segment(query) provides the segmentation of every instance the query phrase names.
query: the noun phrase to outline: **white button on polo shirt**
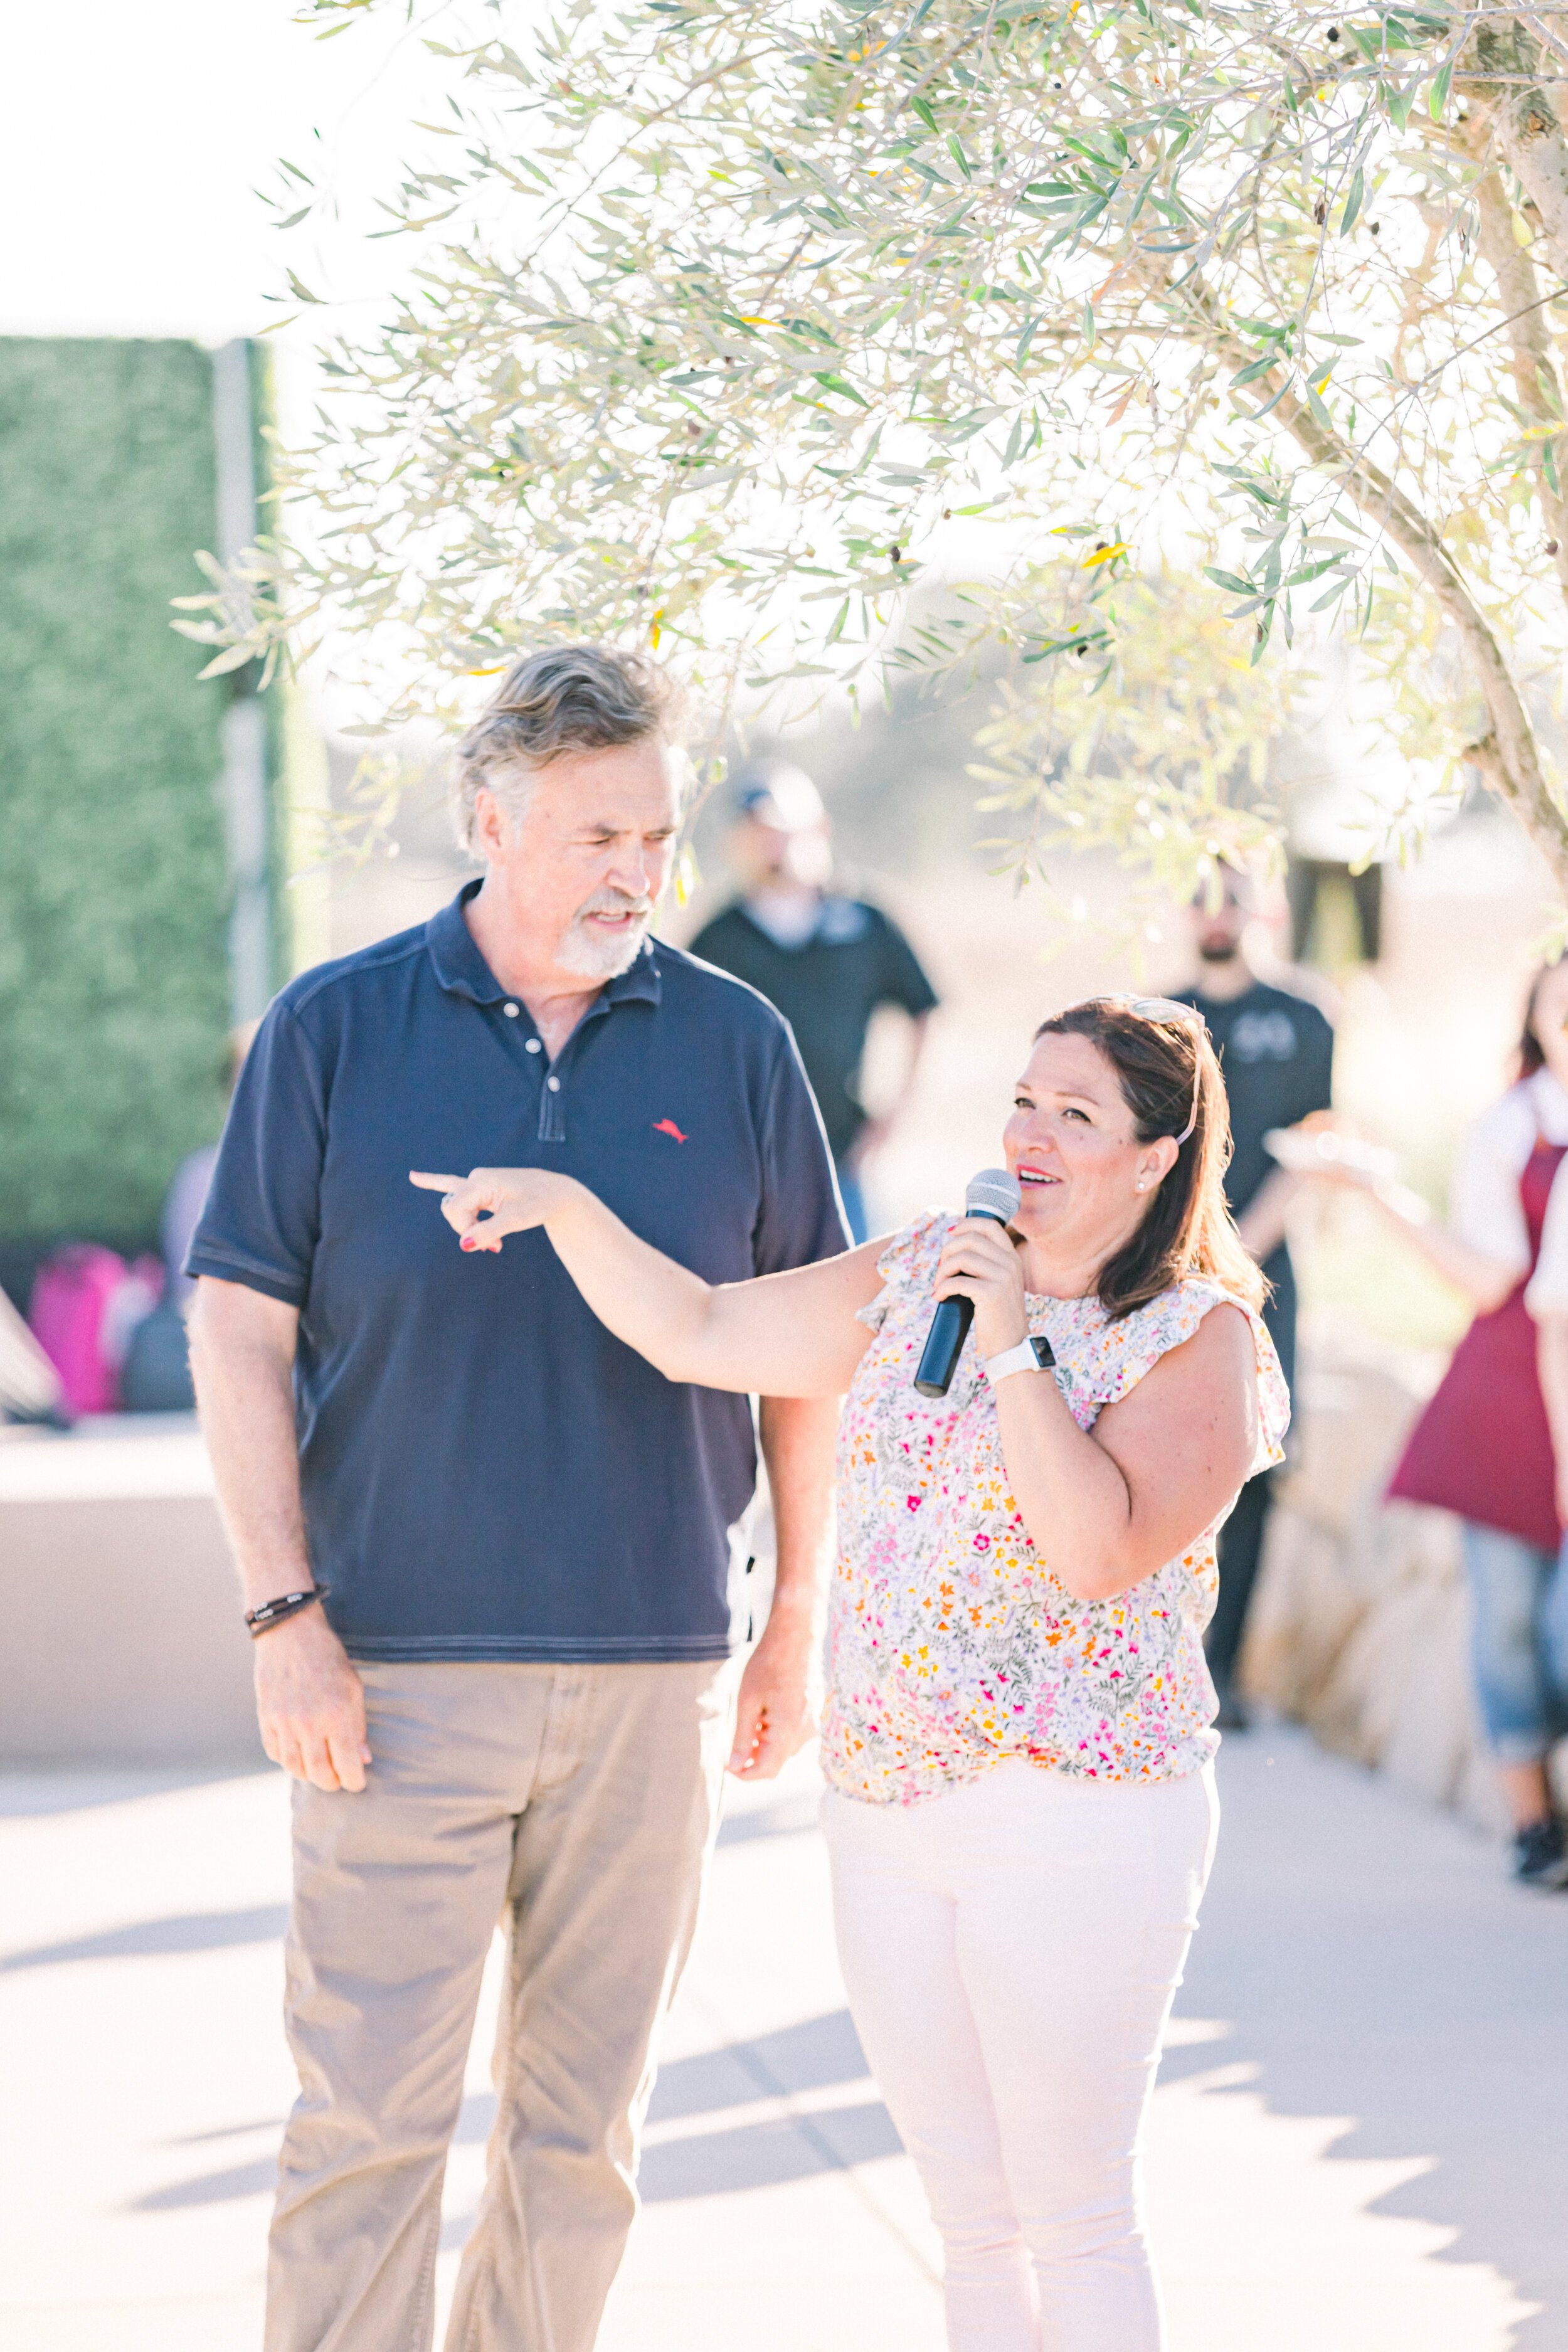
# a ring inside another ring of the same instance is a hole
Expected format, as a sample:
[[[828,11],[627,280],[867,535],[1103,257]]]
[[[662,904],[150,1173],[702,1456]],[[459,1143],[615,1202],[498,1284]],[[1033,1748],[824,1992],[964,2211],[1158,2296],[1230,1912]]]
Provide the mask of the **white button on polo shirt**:
[[[547,1088],[552,1092],[560,1091],[561,1082],[558,1076],[551,1076],[546,1080]]]
[[[508,1002],[503,1004],[503,1012],[507,1017],[515,1019],[520,1016],[520,1006],[515,1003]]]
[[[525,1042],[525,1050],[531,1054],[536,1054],[542,1051],[541,1041],[535,1037],[531,1037]]]

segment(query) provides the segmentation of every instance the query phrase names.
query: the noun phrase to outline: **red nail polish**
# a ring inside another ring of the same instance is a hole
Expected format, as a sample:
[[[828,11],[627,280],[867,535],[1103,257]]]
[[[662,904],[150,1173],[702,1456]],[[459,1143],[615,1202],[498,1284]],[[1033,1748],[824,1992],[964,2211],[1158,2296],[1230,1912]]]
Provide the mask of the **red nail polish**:
[[[460,1239],[460,1248],[466,1252],[469,1252],[477,1248],[478,1244],[471,1235],[462,1235]]]

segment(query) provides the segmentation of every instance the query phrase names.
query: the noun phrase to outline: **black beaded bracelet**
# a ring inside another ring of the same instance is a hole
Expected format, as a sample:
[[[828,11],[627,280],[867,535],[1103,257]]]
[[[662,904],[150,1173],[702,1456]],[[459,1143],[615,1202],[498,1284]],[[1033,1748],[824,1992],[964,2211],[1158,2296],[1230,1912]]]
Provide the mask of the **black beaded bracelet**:
[[[328,1590],[323,1584],[310,1589],[279,1596],[260,1605],[257,1610],[245,1612],[245,1622],[253,1640],[269,1629],[323,1598]]]

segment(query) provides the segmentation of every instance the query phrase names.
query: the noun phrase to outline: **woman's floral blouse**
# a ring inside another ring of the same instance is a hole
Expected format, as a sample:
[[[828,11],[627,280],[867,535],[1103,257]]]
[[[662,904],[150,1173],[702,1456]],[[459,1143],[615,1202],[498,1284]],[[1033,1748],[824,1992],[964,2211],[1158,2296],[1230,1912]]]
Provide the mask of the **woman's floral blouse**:
[[[964,1782],[1011,1756],[1087,1779],[1161,1780],[1197,1770],[1215,1750],[1215,1696],[1201,1643],[1217,1595],[1215,1522],[1184,1553],[1130,1590],[1099,1601],[1074,1599],[1035,1548],[1008,1487],[994,1397],[973,1347],[966,1347],[946,1399],[921,1398],[911,1382],[929,1325],[937,1263],[952,1215],[930,1211],[894,1239],[879,1265],[886,1287],[860,1317],[877,1333],[856,1374],[842,1419],[839,1460],[839,1555],[833,1589],[823,1762],[829,1780],[845,1795],[878,1803],[917,1801]],[[1212,1280],[1189,1276],[1115,1323],[1094,1298],[1027,1297],[1028,1330],[1050,1339],[1061,1390],[1079,1426],[1087,1430],[1169,1349],[1190,1338],[1214,1305],[1237,1302]],[[1246,1307],[1256,1346],[1261,1433],[1255,1472],[1280,1459],[1289,1399],[1262,1319]]]

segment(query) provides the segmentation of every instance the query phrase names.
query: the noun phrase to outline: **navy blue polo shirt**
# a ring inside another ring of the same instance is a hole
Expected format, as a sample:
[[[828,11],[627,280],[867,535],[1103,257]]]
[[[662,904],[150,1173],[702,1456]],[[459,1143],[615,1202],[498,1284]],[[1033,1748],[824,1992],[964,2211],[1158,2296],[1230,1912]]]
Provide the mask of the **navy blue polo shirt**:
[[[578,1176],[639,1235],[714,1283],[743,1279],[838,1254],[847,1241],[821,1123],[787,1025],[752,990],[657,941],[605,988],[552,1064],[522,1003],[505,995],[473,940],[461,911],[476,883],[426,925],[302,975],[275,1000],[246,1061],[186,1269],[253,1287],[300,1309],[295,1378],[302,1486],[312,1563],[331,1591],[327,1613],[353,1655],[374,1660],[695,1660],[724,1656],[730,1645],[729,1531],[751,1502],[756,1475],[747,1399],[668,1381],[592,1317],[541,1232],[510,1236],[500,1255],[462,1253],[434,1197],[409,1185],[409,1170],[541,1164]]]

